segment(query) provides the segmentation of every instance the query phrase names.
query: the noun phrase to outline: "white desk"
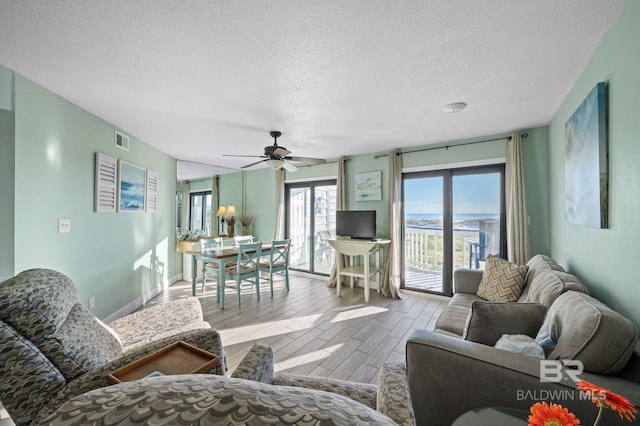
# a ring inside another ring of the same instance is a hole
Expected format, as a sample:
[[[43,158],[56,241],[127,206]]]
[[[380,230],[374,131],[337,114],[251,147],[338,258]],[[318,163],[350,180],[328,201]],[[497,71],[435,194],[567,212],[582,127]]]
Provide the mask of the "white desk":
[[[336,251],[339,254],[348,256],[349,264],[341,269],[339,259],[336,255],[337,280],[336,291],[340,297],[342,276],[348,276],[350,281],[350,287],[353,288],[354,282],[354,278],[363,278],[364,284],[364,292],[365,302],[369,301],[370,280],[370,275],[374,274],[378,294],[380,291],[381,284],[380,277],[381,268],[380,257],[380,249],[382,245],[390,244],[391,240],[380,240],[372,241],[368,240],[346,239],[330,239],[329,243]],[[354,261],[356,256],[363,256],[364,260],[362,265],[356,265]],[[375,262],[371,268],[369,258],[371,253],[375,253]]]

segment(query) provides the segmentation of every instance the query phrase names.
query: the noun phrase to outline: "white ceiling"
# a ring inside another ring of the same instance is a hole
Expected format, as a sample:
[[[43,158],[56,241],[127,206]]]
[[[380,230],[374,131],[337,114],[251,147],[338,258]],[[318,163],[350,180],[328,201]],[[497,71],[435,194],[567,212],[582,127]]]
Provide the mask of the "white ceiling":
[[[548,124],[624,5],[624,0],[282,0],[278,1],[248,0],[55,0],[0,0],[0,63],[177,159],[228,168],[205,168],[208,174],[228,172],[254,160],[250,158],[229,158],[221,154],[262,155],[263,147],[272,143],[268,130],[282,130],[281,144],[298,156],[331,158],[482,136]],[[442,111],[446,104],[460,101],[468,103],[468,109],[454,115]]]

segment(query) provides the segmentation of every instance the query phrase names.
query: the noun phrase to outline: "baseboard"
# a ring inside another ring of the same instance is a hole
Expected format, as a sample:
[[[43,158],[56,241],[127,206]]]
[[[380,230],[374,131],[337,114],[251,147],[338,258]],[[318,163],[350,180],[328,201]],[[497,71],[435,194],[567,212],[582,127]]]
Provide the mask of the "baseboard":
[[[147,302],[176,282],[182,280],[182,272],[165,281],[160,285],[154,288],[137,298],[102,320],[103,322],[108,324],[110,322],[128,315],[141,307]]]

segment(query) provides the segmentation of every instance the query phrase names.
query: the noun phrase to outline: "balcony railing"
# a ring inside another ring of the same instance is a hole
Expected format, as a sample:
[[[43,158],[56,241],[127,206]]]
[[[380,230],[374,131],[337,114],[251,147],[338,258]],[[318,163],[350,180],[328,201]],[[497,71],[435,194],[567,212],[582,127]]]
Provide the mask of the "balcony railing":
[[[441,228],[421,228],[405,227],[405,248],[404,257],[406,266],[423,271],[442,273],[443,253],[443,232]],[[460,267],[469,267],[469,263],[471,246],[470,242],[475,243],[479,243],[479,230],[459,230],[453,229],[453,235],[454,257],[454,269]]]

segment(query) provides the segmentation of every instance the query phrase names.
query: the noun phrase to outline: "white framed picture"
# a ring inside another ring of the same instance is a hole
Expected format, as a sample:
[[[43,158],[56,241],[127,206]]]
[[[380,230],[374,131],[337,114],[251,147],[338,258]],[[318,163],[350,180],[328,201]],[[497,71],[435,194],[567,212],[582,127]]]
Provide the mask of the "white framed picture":
[[[377,201],[382,199],[381,171],[375,171],[371,172],[357,173],[355,176],[355,197],[356,201]]]

